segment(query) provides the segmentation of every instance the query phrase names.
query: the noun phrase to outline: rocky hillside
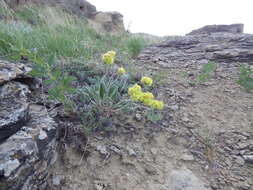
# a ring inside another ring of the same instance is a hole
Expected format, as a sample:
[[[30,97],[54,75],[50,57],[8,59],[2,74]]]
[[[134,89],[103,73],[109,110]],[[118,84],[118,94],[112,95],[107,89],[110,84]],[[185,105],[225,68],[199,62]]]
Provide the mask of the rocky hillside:
[[[253,44],[253,34],[243,34],[243,24],[237,24],[233,25],[223,25],[207,26],[197,30],[192,31],[192,32],[185,36],[179,37],[174,37],[174,39],[170,40],[164,42],[146,49],[140,57],[141,60],[145,60],[151,58],[150,62],[151,61],[162,65],[164,64],[168,67],[169,64],[173,64],[174,61],[183,63],[188,62],[197,62],[195,61],[206,63],[209,59],[218,62],[222,62],[227,65],[231,62],[237,62],[246,63],[252,64],[253,52],[252,46]]]
[[[120,34],[124,32],[125,32],[125,30],[123,20],[123,15],[117,12],[105,12],[97,11],[96,7],[87,1],[85,0],[70,0],[72,1],[66,0],[4,0],[9,7],[14,9],[18,9],[21,6],[36,4],[37,5],[50,5],[62,8],[63,9],[72,14],[74,14],[80,17],[85,17],[90,25],[91,26],[98,32],[108,32],[112,34]]]
[[[252,77],[253,53],[253,34],[243,34],[242,24],[206,26],[185,36],[172,38],[144,49],[138,57],[132,58],[139,53],[141,44],[135,39],[103,36],[87,29],[74,20],[72,25],[68,24],[53,26],[45,24],[40,28],[24,23],[20,25],[15,22],[1,22],[0,37],[0,189],[9,190],[163,190],[252,190],[253,184],[252,170],[253,166],[253,101],[252,97],[253,81]],[[50,2],[78,15],[85,16],[93,22],[101,22],[103,30],[113,32],[115,27],[114,18],[122,23],[121,16],[97,12],[95,7],[84,1],[55,1]],[[160,110],[152,110],[137,102],[129,101],[128,88],[135,83],[140,83],[141,76],[150,76],[153,80],[153,85],[141,87],[149,91],[159,100],[163,100],[165,107]],[[26,1],[6,1],[9,6],[15,8]],[[119,51],[114,61],[115,52],[109,51],[101,63],[101,54],[111,49]],[[128,106],[132,108],[124,112],[119,108]],[[124,74],[119,76],[119,66]],[[103,25],[105,16],[106,23],[113,26]],[[32,78],[31,69],[36,75]],[[109,83],[105,77],[110,77]],[[42,3],[38,0],[33,2]]]

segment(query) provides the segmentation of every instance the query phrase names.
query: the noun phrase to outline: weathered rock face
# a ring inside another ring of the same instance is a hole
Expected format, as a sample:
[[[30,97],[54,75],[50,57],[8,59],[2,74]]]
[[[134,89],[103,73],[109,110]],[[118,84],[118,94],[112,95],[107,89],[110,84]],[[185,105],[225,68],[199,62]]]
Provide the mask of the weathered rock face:
[[[208,25],[196,30],[194,30],[186,35],[193,35],[208,34],[220,32],[235,33],[243,33],[243,31],[244,25],[242,24],[234,24],[230,25]]]
[[[98,12],[88,20],[90,25],[98,32],[108,32],[114,34],[118,34],[124,32],[125,30],[123,22],[123,15],[117,12]]]
[[[150,48],[145,49],[139,57],[142,60],[152,59],[151,61],[163,64],[163,62],[167,62],[167,66],[171,62],[175,61],[179,62],[194,61],[201,61],[205,62],[211,60],[218,62],[223,62],[227,63],[232,62],[246,62],[253,65],[253,35],[251,34],[234,33],[222,32],[215,32],[208,34],[190,35],[179,37],[175,37],[164,42],[150,47]]]
[[[29,103],[28,98],[30,91],[29,86],[21,82],[27,72],[31,70],[29,67],[19,63],[16,64],[2,61],[0,61],[0,110],[0,189],[9,190],[30,190],[45,189],[47,186],[46,180],[48,167],[56,160],[56,153],[55,148],[56,144],[55,140],[56,128],[56,123],[48,115],[44,107],[42,106]]]
[[[88,23],[98,32],[103,32],[101,33],[108,32],[114,34],[119,34],[126,31],[125,30],[123,20],[123,15],[117,12],[99,12],[97,11],[95,6],[85,0],[32,0],[5,0],[6,3],[12,8],[28,3],[47,4],[60,7],[71,13],[72,13],[81,17],[85,17],[88,19]]]
[[[94,14],[97,12],[96,7],[87,1],[85,0],[70,0],[72,1],[66,0],[47,0],[47,3],[49,3],[53,5],[59,6],[65,9],[70,12],[79,16],[83,16],[89,18]],[[45,3],[45,1],[37,0],[38,3]]]
[[[73,13],[79,16],[82,16],[89,17],[93,15],[93,13],[96,13],[96,7],[85,0],[70,0],[72,1],[66,0],[5,0],[6,3],[12,8],[19,7],[17,6],[23,5],[27,3],[31,3],[44,4],[48,3],[48,4],[60,6],[68,11]]]

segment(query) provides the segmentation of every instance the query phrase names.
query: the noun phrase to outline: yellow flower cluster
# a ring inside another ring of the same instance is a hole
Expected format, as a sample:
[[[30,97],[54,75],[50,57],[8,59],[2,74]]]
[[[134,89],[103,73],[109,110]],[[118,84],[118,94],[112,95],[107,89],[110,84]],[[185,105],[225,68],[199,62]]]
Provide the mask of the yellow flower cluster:
[[[108,52],[102,55],[102,60],[104,63],[105,64],[109,65],[113,64],[115,56],[116,56],[116,52],[114,51],[108,51]]]
[[[151,78],[147,77],[142,77],[141,79],[141,83],[145,85],[150,86],[152,85],[153,81]]]
[[[141,86],[140,86],[137,84],[136,84],[128,89],[128,93],[133,101],[139,101],[143,103],[143,104],[152,108],[162,110],[164,107],[164,103],[162,101],[154,100],[154,95],[152,93],[148,92],[142,92]]]
[[[118,68],[117,73],[119,75],[124,75],[126,72],[124,68],[123,67],[119,67],[121,68]]]

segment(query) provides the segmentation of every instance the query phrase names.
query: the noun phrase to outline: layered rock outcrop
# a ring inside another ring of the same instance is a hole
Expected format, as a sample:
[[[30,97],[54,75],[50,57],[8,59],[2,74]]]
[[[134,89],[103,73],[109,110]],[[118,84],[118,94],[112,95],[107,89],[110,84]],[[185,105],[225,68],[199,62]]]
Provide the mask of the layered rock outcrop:
[[[97,32],[103,33],[108,32],[112,34],[119,34],[126,31],[125,30],[123,20],[123,15],[117,12],[101,12],[97,11],[96,7],[87,1],[85,0],[32,0],[5,0],[5,1],[9,7],[14,8],[15,8],[22,5],[31,3],[42,4],[46,4],[60,7],[67,11],[80,17],[86,17],[90,26],[94,28]]]
[[[230,25],[208,25],[203,27],[199,29],[194,30],[191,32],[186,35],[195,35],[208,34],[220,32],[237,33],[243,33],[244,25],[242,24],[232,24]]]
[[[29,103],[30,86],[25,82],[26,74],[32,69],[18,62],[16,64],[3,61],[0,61],[0,189],[7,190],[29,190],[46,189],[47,185],[46,179],[48,175],[47,171],[48,167],[52,165],[56,159],[56,142],[55,138],[56,134],[56,123],[49,116],[44,106]]]
[[[200,61],[205,62],[208,60],[212,60],[212,61],[229,63],[230,62],[246,62],[253,65],[253,35],[241,33],[243,31],[237,32],[233,32],[236,31],[232,29],[225,32],[221,32],[227,27],[223,25],[221,26],[215,26],[216,30],[212,32],[208,29],[207,34],[205,27],[199,30],[196,30],[199,34],[196,32],[189,33],[193,35],[180,36],[169,39],[160,44],[154,45],[144,50],[139,57],[139,59],[146,61],[148,60],[154,62],[162,64],[166,62],[167,67],[170,63],[172,64],[176,61],[177,63],[182,62]],[[227,28],[231,28],[228,25]],[[237,28],[237,25],[234,26]]]

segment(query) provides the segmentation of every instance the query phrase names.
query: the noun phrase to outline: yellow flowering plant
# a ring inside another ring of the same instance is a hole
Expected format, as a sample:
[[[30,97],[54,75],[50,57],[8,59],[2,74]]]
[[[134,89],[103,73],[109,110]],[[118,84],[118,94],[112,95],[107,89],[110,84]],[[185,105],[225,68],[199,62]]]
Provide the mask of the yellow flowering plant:
[[[136,84],[131,87],[128,88],[128,93],[131,99],[131,100],[140,102],[144,105],[149,107],[152,109],[147,110],[146,115],[147,119],[153,122],[156,121],[158,121],[162,119],[162,115],[155,110],[163,110],[164,108],[164,104],[162,101],[156,100],[154,99],[154,95],[150,92],[143,92],[141,86],[137,84]],[[151,78],[147,77],[142,77],[141,82],[143,84],[149,86],[151,86],[153,82]]]
[[[116,52],[114,51],[108,51],[108,52],[102,55],[102,60],[104,64],[109,65],[113,64],[114,63],[115,55],[116,57]]]
[[[117,73],[119,75],[124,75],[126,72],[124,68],[123,67],[119,67],[121,68],[118,68]]]
[[[153,81],[150,77],[142,77],[141,79],[141,83],[145,85],[150,86],[152,85]]]

